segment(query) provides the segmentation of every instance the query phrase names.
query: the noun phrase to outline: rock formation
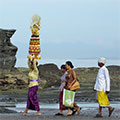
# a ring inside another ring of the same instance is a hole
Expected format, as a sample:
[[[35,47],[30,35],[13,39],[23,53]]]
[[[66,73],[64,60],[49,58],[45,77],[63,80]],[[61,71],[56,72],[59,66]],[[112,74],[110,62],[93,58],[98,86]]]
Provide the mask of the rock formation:
[[[51,101],[56,101],[56,97],[57,99],[59,94],[58,88],[60,85],[60,78],[62,74],[61,72],[55,64],[46,64],[42,65],[39,65],[38,67],[40,75],[39,89],[40,91],[39,95],[41,99],[40,101],[48,101],[53,100]],[[6,92],[10,93],[14,95],[18,95],[16,98],[22,99],[26,97],[28,85],[28,77],[29,69],[27,68],[16,68],[14,69],[8,70],[4,69],[4,73],[3,75],[0,75],[0,92],[2,93]],[[96,77],[98,70],[98,68],[94,68],[79,68],[75,69],[81,87],[79,91],[77,91],[77,95],[76,97],[78,102],[90,102],[95,100],[95,93],[93,90],[94,85]],[[109,69],[111,81],[111,85],[110,100],[116,101],[120,101],[120,90],[119,92],[120,86],[120,66],[108,66],[107,68]],[[21,98],[19,95],[21,94],[25,94],[25,97],[22,96]],[[10,99],[2,99],[0,101],[5,101]],[[0,69],[0,72],[3,71],[3,69]],[[51,91],[52,90],[54,91]],[[0,97],[1,98],[1,95]]]
[[[4,69],[6,70],[1,69],[0,72],[4,71],[4,74],[0,74],[0,90],[5,90],[14,89],[20,89],[27,88],[28,86],[28,77],[29,69],[27,68],[14,68],[16,69],[8,70]],[[39,73],[40,82],[39,87],[41,89],[42,89],[50,87],[58,87],[60,84],[61,83],[60,78],[62,74],[61,72],[55,64],[45,64],[43,65],[39,65],[38,67],[40,75]],[[75,69],[79,82],[80,80],[81,87],[93,87],[95,82],[96,77],[98,70],[98,68],[79,68]],[[109,72],[110,72],[111,84],[111,88],[120,88],[120,66],[108,66]]]
[[[28,77],[29,69],[27,68],[15,68],[11,70],[3,69],[5,70],[1,69],[0,68],[0,73],[4,71],[4,74],[0,74],[0,90],[7,91],[5,90],[16,89],[23,89],[28,87]],[[39,75],[40,81],[39,88],[41,89],[49,87],[52,87],[59,86],[61,81],[60,82],[60,78],[62,74],[58,68],[57,65],[53,64],[46,64],[44,65],[39,65],[38,67],[40,75],[40,77]]]
[[[10,41],[10,39],[15,32],[16,30],[13,29],[9,30],[4,29],[0,29],[0,69],[5,69],[3,68],[8,69],[10,69],[14,67],[16,62],[16,57],[15,56],[17,51],[17,47],[13,45]]]
[[[41,81],[44,81],[45,79],[46,83],[45,87],[59,86],[61,82],[60,79],[60,78],[62,75],[61,71],[58,69],[57,65],[53,64],[46,64],[42,65],[39,65],[38,68]]]

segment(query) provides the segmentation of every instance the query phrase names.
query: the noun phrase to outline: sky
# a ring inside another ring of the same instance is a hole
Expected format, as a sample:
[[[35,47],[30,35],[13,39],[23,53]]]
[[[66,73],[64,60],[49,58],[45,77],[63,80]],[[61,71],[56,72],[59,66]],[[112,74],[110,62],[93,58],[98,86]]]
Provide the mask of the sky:
[[[120,0],[0,0],[0,28],[5,29],[16,29],[16,32],[11,39],[11,41],[14,45],[18,47],[17,59],[25,59],[28,55],[28,51],[30,38],[31,34],[30,27],[31,19],[34,14],[37,14],[41,16],[41,28],[40,32],[41,52],[42,59],[64,59],[69,58],[73,59],[90,58],[94,58],[105,57],[111,59],[120,59]]]

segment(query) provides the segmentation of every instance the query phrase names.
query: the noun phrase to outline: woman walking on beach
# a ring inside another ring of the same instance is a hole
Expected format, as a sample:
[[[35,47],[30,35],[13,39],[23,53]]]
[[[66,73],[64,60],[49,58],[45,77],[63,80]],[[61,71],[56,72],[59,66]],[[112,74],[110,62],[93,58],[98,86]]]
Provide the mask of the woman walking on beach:
[[[110,117],[114,109],[114,108],[111,107],[109,102],[107,94],[108,95],[110,91],[110,79],[108,69],[104,66],[106,62],[106,59],[104,58],[100,58],[98,61],[98,65],[100,68],[98,72],[97,79],[96,77],[96,82],[94,88],[95,91],[96,89],[97,93],[97,100],[99,104],[99,113],[95,116],[98,117],[102,117],[102,107],[107,107],[109,111],[109,117]]]
[[[38,75],[39,73],[37,67],[38,62],[37,62],[35,58],[33,58],[32,61],[29,59],[28,60],[28,64],[30,71],[28,75],[30,81],[28,82],[30,82],[29,85],[28,96],[27,101],[27,105],[25,111],[24,110],[23,115],[26,115],[27,114],[29,109],[34,110],[35,110],[38,112],[34,114],[37,115],[41,115],[39,105],[38,96],[37,98],[38,83]]]
[[[72,69],[74,68],[73,64],[69,61],[67,61],[65,66],[67,70],[68,74],[66,76],[67,81],[66,84],[65,88],[68,90],[72,90],[71,89],[73,85],[77,80],[76,74],[74,70]],[[73,115],[77,112],[79,115],[80,113],[80,108],[74,101],[74,105],[72,109],[70,108],[68,108],[68,111],[66,115],[68,116]],[[75,90],[74,89],[74,91],[75,91]],[[71,112],[71,110],[72,110],[72,111]]]
[[[67,72],[65,66],[66,65],[62,65],[61,67],[61,71],[63,74],[61,78],[61,84],[59,90],[60,90],[59,99],[59,111],[60,109],[59,113],[55,114],[56,115],[63,115],[63,110],[64,110],[68,109],[63,105],[63,91],[67,80],[66,79]]]

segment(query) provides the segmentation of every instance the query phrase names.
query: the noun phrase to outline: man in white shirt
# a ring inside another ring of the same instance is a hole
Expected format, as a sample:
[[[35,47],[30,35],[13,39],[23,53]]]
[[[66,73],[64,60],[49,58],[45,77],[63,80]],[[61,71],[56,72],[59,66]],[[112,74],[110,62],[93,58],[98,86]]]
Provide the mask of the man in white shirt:
[[[97,92],[97,100],[99,104],[99,113],[95,116],[98,117],[102,117],[102,107],[107,107],[109,111],[109,117],[110,117],[114,109],[115,108],[113,108],[110,106],[108,105],[110,105],[107,94],[109,94],[110,90],[110,80],[109,73],[108,69],[104,66],[106,62],[106,59],[104,58],[100,58],[98,61],[98,65],[100,68],[97,75],[96,82],[94,87],[94,91],[95,89]]]

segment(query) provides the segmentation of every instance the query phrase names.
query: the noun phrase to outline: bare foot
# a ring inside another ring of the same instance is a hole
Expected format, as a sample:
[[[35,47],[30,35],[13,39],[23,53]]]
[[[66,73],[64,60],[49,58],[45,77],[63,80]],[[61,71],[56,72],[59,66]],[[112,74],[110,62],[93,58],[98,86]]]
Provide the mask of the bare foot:
[[[80,113],[80,106],[77,110],[78,116]]]
[[[25,111],[21,113],[23,114],[21,115],[27,115],[29,113]]]
[[[41,115],[40,111],[39,111],[34,114],[35,115]]]
[[[23,113],[22,111],[22,115],[27,115],[28,111],[28,109],[27,107]]]
[[[70,112],[69,110],[66,115],[67,116],[71,116],[72,114],[71,110]]]

